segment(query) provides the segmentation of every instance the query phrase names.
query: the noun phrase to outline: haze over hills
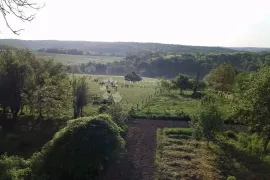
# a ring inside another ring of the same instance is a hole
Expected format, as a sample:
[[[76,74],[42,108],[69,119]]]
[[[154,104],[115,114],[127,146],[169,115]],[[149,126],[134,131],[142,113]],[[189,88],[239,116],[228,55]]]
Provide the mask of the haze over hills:
[[[36,51],[42,49],[54,48],[57,49],[77,49],[86,52],[98,53],[112,55],[110,54],[119,55],[124,55],[128,53],[136,52],[146,50],[163,52],[182,53],[217,53],[236,52],[236,50],[228,48],[218,47],[195,46],[179,45],[170,44],[152,43],[127,42],[101,42],[79,41],[69,41],[47,40],[29,40],[7,39],[0,39],[0,45],[6,44],[9,45],[22,48],[27,48]]]

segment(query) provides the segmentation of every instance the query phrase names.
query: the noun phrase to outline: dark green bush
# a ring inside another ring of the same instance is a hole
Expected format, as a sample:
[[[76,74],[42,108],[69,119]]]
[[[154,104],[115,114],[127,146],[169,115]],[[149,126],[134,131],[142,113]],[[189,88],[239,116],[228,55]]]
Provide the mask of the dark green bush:
[[[33,155],[31,159],[32,165],[32,178],[37,180],[54,179],[77,179],[82,180],[95,179],[99,174],[104,172],[110,164],[115,161],[123,149],[124,141],[121,137],[120,134],[121,129],[112,121],[110,116],[102,114],[95,117],[87,117],[69,121],[66,127],[59,131],[52,140],[45,145],[40,152]]]
[[[99,114],[103,113],[109,108],[108,105],[104,104],[102,105],[98,108],[98,112]]]
[[[135,81],[141,81],[142,79],[139,75],[134,72],[133,72],[129,74],[126,74],[125,76],[125,80],[134,82]]]
[[[236,177],[234,176],[228,176],[227,180],[236,180]]]
[[[3,180],[22,180],[27,179],[30,173],[30,163],[22,158],[17,156],[11,156],[9,157],[5,155],[2,155],[0,158],[0,179]]]
[[[228,137],[228,138],[236,140],[237,139],[237,135],[231,130],[229,130],[225,132],[226,137]]]

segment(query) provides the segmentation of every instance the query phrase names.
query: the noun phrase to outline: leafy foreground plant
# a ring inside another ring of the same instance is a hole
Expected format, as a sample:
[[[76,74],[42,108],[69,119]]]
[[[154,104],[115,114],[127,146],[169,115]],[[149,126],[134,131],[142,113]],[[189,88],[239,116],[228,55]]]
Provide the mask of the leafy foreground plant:
[[[12,156],[8,157],[7,155],[4,155],[0,157],[0,179],[3,180],[20,180],[24,179],[29,175],[30,171],[30,170],[29,166],[30,162],[23,159],[23,158],[16,156]]]
[[[204,137],[207,141],[207,146],[209,146],[209,142],[215,139],[216,134],[222,130],[223,122],[221,113],[217,106],[212,99],[212,98],[207,97],[203,99],[200,110],[198,111],[198,115],[193,118],[191,122],[191,126],[193,129],[193,134],[196,139],[201,139],[199,138]]]
[[[31,159],[32,179],[82,179],[80,180],[88,179],[92,179],[96,177],[108,167],[110,163],[114,161],[120,154],[123,149],[124,141],[121,137],[120,134],[121,129],[112,121],[110,116],[106,115],[100,115],[92,118],[87,117],[74,120],[71,120],[68,125],[55,135],[55,137],[42,148],[41,152],[34,154]]]

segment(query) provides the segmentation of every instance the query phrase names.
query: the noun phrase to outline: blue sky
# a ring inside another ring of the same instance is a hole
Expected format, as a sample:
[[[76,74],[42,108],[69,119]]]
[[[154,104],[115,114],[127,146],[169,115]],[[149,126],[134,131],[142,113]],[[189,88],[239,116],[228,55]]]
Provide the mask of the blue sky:
[[[75,0],[37,0],[35,1],[45,2],[46,6],[42,10],[38,12],[35,20],[30,23],[23,23],[11,17],[10,22],[14,28],[25,28],[19,36],[12,34],[5,26],[3,21],[0,22],[1,31],[0,38],[11,38],[33,40],[45,40],[49,39],[60,40],[108,41],[122,41],[153,42],[192,45],[213,46],[233,46],[256,47],[270,47],[270,0],[181,0]]]

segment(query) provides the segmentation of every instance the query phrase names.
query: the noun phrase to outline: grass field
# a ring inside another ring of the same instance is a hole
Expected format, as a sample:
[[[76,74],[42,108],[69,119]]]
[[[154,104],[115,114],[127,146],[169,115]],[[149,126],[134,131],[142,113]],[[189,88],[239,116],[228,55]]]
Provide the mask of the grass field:
[[[145,117],[153,118],[154,117],[159,119],[166,118],[171,118],[188,117],[192,117],[196,112],[198,108],[200,100],[196,99],[190,97],[192,91],[187,91],[186,90],[185,95],[181,95],[180,96],[179,91],[172,91],[171,93],[167,93],[161,94],[158,96],[154,96],[154,97],[150,102],[143,106],[141,110],[139,111],[138,116]]]
[[[192,140],[191,136],[192,134],[191,129],[187,128],[167,128],[163,129],[159,129],[157,132],[157,140],[156,161],[157,168],[155,178],[155,180],[179,180],[177,179],[192,180],[196,179],[199,180],[214,180],[221,179],[220,173],[215,164],[216,158],[207,147],[205,142],[203,142]]]
[[[137,108],[137,103],[140,107],[142,105],[142,101],[145,101],[150,95],[154,96],[155,92],[155,83],[158,79],[148,78],[142,78],[144,79],[140,82],[131,84],[129,81],[125,81],[123,76],[112,76],[98,75],[100,76],[94,75],[82,75],[76,74],[76,76],[86,76],[88,80],[89,84],[90,93],[100,97],[106,92],[105,89],[101,90],[99,82],[103,80],[101,79],[107,79],[107,80],[111,79],[118,82],[118,84],[117,91],[109,86],[110,91],[111,89],[111,94],[119,93],[122,98],[120,104],[124,105],[127,109],[131,107],[136,108]],[[89,116],[87,115],[92,115],[97,113],[97,110],[100,105],[95,105],[91,103],[86,107],[84,109],[84,115]],[[99,78],[99,79],[98,83],[93,80],[96,79]],[[129,87],[125,87],[124,85],[129,85]]]
[[[73,55],[59,54],[41,53],[37,53],[37,55],[42,57],[49,58],[53,58],[56,62],[60,62],[64,64],[65,65],[70,65],[86,63],[91,62],[89,61],[94,62],[105,63],[117,61],[121,61],[123,58],[124,57],[106,56],[98,56],[80,55]]]

